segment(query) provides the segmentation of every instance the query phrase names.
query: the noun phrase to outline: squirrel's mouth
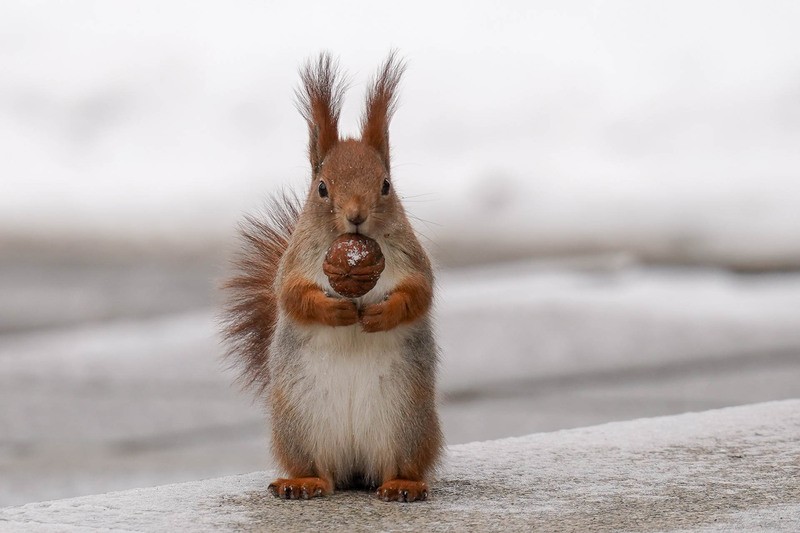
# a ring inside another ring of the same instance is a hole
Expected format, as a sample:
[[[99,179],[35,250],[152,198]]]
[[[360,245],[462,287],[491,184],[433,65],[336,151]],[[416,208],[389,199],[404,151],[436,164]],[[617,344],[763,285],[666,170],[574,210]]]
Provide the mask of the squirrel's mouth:
[[[348,221],[344,225],[344,229],[343,233],[347,233],[360,234],[370,238],[369,229],[364,227],[368,224],[366,222],[357,225],[352,223]]]

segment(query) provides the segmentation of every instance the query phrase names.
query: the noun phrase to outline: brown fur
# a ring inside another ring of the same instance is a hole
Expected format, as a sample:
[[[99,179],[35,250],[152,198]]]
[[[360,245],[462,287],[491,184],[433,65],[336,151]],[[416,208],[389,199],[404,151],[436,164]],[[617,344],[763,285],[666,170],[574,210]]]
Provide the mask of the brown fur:
[[[393,51],[376,77],[371,83],[367,96],[366,106],[362,119],[362,142],[374,148],[381,156],[387,169],[390,168],[389,137],[389,124],[397,106],[397,88],[405,68],[405,63],[398,59],[397,54]]]
[[[347,86],[340,76],[337,62],[328,53],[322,53],[316,63],[309,60],[301,70],[302,86],[296,91],[297,107],[309,125],[309,144],[308,151],[313,173],[316,174],[328,152],[339,140],[338,125],[343,95]]]
[[[432,301],[432,288],[430,282],[422,274],[414,274],[409,276],[401,283],[395,289],[385,301],[365,307],[359,313],[359,319],[364,330],[368,332],[387,331],[397,327],[398,325],[415,321],[428,312]]]
[[[417,481],[423,481],[435,468],[440,457],[443,444],[443,437],[438,428],[438,420],[436,412],[435,401],[430,391],[421,384],[412,382],[409,386],[409,397],[413,398],[414,408],[417,413],[417,423],[422,427],[426,428],[422,437],[418,440],[415,455],[410,461],[400,461],[400,466],[395,478]]]
[[[358,310],[353,300],[329,297],[316,285],[299,276],[292,276],[285,279],[280,292],[281,296],[280,302],[287,314],[300,324],[320,323],[331,327],[354,325],[358,320]]]
[[[223,322],[223,333],[229,345],[228,359],[241,366],[240,379],[245,386],[252,387],[259,393],[263,392],[269,381],[269,375],[267,367],[268,351],[275,328],[277,316],[277,295],[274,286],[279,262],[285,251],[299,216],[300,208],[298,200],[290,194],[283,193],[272,199],[268,209],[268,218],[262,221],[248,216],[240,227],[242,250],[233,262],[237,273],[222,286],[230,294]]]
[[[312,465],[313,459],[303,452],[303,442],[288,441],[280,438],[280,434],[276,434],[277,428],[273,425],[272,451],[277,463],[281,465],[292,478],[322,477]],[[294,409],[303,409],[303,405],[292,405],[280,387],[273,387],[270,399],[273,417],[284,419],[294,418]],[[329,493],[333,486],[333,481],[327,478],[329,489],[324,492]]]

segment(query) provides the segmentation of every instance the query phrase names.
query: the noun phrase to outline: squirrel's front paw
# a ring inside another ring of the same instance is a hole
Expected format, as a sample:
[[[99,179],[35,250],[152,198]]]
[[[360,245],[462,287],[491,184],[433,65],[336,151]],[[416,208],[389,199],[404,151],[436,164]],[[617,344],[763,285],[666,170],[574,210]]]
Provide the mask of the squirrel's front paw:
[[[321,321],[325,324],[333,327],[355,325],[358,321],[358,311],[355,303],[351,300],[339,298],[329,298],[325,306],[322,311]]]
[[[374,332],[387,331],[396,327],[400,322],[400,318],[395,308],[388,302],[385,301],[380,303],[370,305],[361,310],[359,319],[365,332]]]

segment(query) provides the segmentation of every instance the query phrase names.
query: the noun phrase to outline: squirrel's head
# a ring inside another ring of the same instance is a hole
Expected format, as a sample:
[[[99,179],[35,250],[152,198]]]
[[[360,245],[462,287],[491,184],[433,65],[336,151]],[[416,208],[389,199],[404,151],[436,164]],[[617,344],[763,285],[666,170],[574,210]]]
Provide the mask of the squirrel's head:
[[[361,121],[361,139],[339,139],[338,123],[345,86],[334,60],[326,53],[321,54],[316,62],[309,62],[301,71],[302,86],[297,90],[297,104],[309,127],[309,157],[312,169],[312,181],[305,208],[315,219],[315,224],[324,224],[332,234],[355,232],[374,237],[389,229],[390,224],[406,219],[391,179],[390,153],[388,129],[397,101],[396,90],[405,67],[393,51],[370,85],[367,93],[366,106]]]

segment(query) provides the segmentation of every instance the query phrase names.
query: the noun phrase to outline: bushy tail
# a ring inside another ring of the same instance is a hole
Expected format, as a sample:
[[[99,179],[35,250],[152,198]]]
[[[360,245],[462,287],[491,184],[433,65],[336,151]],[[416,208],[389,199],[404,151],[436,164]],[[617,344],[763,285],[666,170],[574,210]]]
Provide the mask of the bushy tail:
[[[223,284],[223,290],[227,291],[228,299],[222,319],[224,337],[228,345],[227,357],[234,367],[239,367],[241,383],[261,394],[269,381],[268,362],[269,348],[276,326],[278,301],[274,286],[279,262],[285,251],[300,214],[301,204],[295,195],[284,192],[270,199],[266,218],[248,216],[240,226],[241,250],[234,260],[235,274]]]

